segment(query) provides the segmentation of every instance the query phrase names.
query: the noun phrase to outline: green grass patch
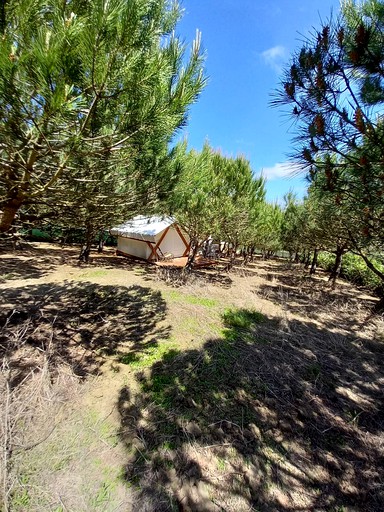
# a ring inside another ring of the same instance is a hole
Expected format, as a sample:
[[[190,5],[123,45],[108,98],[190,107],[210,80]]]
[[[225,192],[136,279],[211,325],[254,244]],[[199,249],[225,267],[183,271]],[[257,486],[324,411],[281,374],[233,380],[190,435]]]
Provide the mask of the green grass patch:
[[[253,420],[252,413],[245,404],[239,405],[237,397],[237,389],[242,389],[246,395],[253,396],[255,390],[247,376],[241,372],[241,360],[243,356],[239,349],[239,341],[242,341],[242,351],[245,343],[254,343],[258,341],[257,336],[250,330],[252,326],[266,320],[264,316],[257,311],[232,309],[226,311],[223,316],[224,323],[228,326],[222,329],[220,339],[212,340],[207,343],[203,352],[191,351],[176,361],[171,366],[166,363],[173,358],[176,352],[165,353],[161,360],[162,364],[157,366],[148,378],[141,383],[142,390],[147,394],[152,401],[165,410],[169,410],[181,407],[180,415],[186,420],[190,411],[193,418],[197,410],[207,412],[207,421],[212,421],[217,409],[224,408],[230,413],[235,422],[244,422]]]
[[[104,269],[89,269],[91,270],[87,270],[79,275],[79,279],[87,279],[98,278],[107,276],[109,271]]]
[[[183,296],[179,291],[175,290],[166,290],[163,292],[163,296],[167,299],[177,302],[181,301]]]
[[[175,290],[172,290],[164,292],[164,296],[168,299],[175,302],[184,303],[201,306],[203,307],[210,308],[216,307],[220,305],[219,301],[215,299],[204,297],[200,297],[192,295],[185,295]]]
[[[31,497],[27,487],[30,483],[28,475],[20,475],[19,478],[19,485],[13,493],[12,493],[10,502],[11,504],[12,510],[27,510],[31,502]]]
[[[99,489],[97,491],[93,496],[91,499],[91,504],[93,508],[97,508],[109,501],[110,497],[110,489],[108,484],[104,482],[103,482]]]
[[[201,297],[191,296],[185,296],[185,301],[190,304],[197,305],[209,308],[215,307],[219,305],[219,301],[215,299]]]
[[[254,324],[259,324],[265,321],[265,316],[259,312],[254,310],[244,309],[227,309],[223,314],[223,321],[225,326],[229,328],[236,329],[248,329]]]
[[[142,388],[144,392],[149,393],[152,399],[155,403],[163,408],[168,409],[172,406],[173,400],[172,394],[168,393],[170,389],[174,390],[177,378],[176,375],[166,374],[155,374],[151,380],[147,381],[142,384]]]
[[[131,352],[120,356],[119,361],[123,364],[129,365],[133,368],[138,369],[143,369],[151,366],[158,361],[162,360],[165,361],[170,361],[178,355],[179,351],[175,347],[175,343],[161,342],[157,344],[153,344],[148,346],[140,352]]]

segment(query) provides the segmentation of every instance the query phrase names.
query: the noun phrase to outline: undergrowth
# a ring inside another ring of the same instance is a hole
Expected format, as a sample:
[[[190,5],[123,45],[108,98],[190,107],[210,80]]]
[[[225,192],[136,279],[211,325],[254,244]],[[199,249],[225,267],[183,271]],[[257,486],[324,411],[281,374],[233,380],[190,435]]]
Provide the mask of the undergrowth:
[[[361,257],[355,254],[348,253],[343,256],[340,276],[342,277],[358,286],[363,286],[379,294],[384,292],[384,287],[380,278],[369,269]],[[335,255],[328,252],[321,252],[318,257],[318,263],[325,271],[331,271],[335,262]],[[378,259],[373,259],[372,262],[381,272],[384,272],[384,266]]]

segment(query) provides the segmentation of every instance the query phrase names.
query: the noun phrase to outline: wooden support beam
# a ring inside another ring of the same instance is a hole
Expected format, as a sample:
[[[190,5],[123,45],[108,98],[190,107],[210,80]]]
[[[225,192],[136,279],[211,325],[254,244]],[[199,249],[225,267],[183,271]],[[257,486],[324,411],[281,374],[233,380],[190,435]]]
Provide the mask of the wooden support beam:
[[[157,243],[154,248],[155,256],[156,257],[158,256],[157,251],[159,248],[161,253],[160,245],[161,243],[164,239],[168,232],[170,228],[170,226],[168,226],[164,231],[162,235]]]
[[[189,252],[190,248],[190,245],[186,240],[181,230],[177,224],[174,225],[176,230],[183,242],[186,248],[183,254],[183,257],[187,256]]]
[[[151,251],[151,253],[148,259],[150,262],[152,259],[156,261],[157,255],[153,242],[145,241],[146,244],[150,247]]]

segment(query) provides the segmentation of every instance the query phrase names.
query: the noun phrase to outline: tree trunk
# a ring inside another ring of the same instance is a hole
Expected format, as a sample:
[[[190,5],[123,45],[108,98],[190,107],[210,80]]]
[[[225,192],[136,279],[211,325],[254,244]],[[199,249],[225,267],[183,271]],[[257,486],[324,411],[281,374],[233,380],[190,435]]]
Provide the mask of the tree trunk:
[[[313,275],[316,271],[318,259],[318,252],[319,252],[317,248],[315,248],[313,256],[312,261],[310,272],[310,275]]]
[[[86,244],[81,247],[81,249],[79,257],[79,261],[86,262],[90,261],[89,260],[90,253],[91,249],[91,244],[88,244],[88,241]]]
[[[342,247],[338,246],[336,252],[336,256],[335,263],[330,275],[329,280],[330,281],[332,281],[332,287],[334,290],[336,283],[336,281],[340,274],[341,267],[342,261],[342,257],[344,253],[344,249]]]
[[[98,253],[102,253],[103,251],[105,241],[104,240],[104,235],[103,231],[100,231],[99,235],[98,246]]]
[[[212,238],[210,237],[204,241],[202,245],[203,257],[205,258],[209,257],[211,251],[212,245]]]
[[[248,247],[246,247],[242,249],[243,263],[244,267],[249,262],[250,258],[250,248]]]
[[[0,5],[0,34],[4,35],[3,34],[5,33],[6,25],[6,19],[5,8],[6,0],[1,0]]]
[[[85,243],[82,245],[79,257],[79,261],[88,262],[89,260],[93,238],[93,231],[92,226],[88,225],[86,230]]]
[[[192,271],[195,259],[199,246],[198,242],[197,241],[193,241],[192,243],[191,241],[191,249],[189,253],[187,263],[185,268],[188,272]]]
[[[377,302],[373,308],[373,312],[377,314],[383,314],[384,310],[384,297],[381,297],[379,301]]]
[[[5,204],[3,208],[2,213],[0,224],[0,232],[5,233],[10,230],[10,229],[18,211],[23,203],[23,201],[19,199],[11,199]]]
[[[311,252],[309,249],[306,255],[305,262],[305,268],[307,269],[309,266],[311,262]]]
[[[229,260],[227,267],[227,271],[231,270],[232,269],[234,265],[235,257],[236,253],[234,249],[232,249]]]

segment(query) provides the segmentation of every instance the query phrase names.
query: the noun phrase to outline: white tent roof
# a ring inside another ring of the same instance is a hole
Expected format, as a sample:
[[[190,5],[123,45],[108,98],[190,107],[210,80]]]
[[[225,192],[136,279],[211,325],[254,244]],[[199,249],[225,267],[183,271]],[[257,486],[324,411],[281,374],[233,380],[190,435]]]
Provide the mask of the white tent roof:
[[[111,229],[111,235],[120,236],[155,242],[155,236],[162,232],[168,227],[175,223],[175,219],[168,217],[161,217],[157,216],[147,217],[140,215],[125,223]]]

